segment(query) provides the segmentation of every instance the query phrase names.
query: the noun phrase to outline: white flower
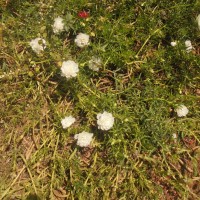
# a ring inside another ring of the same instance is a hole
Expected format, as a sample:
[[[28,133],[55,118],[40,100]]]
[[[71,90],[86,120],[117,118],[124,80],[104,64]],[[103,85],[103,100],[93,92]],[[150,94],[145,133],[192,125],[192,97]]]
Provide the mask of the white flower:
[[[188,52],[192,51],[193,47],[190,40],[186,40],[185,43],[186,48],[186,52],[190,53]]]
[[[65,118],[61,120],[61,122],[63,129],[65,129],[69,127],[75,122],[75,118],[71,116],[67,116],[69,117],[65,117]]]
[[[177,139],[177,134],[175,133],[172,134],[173,139]]]
[[[89,146],[92,140],[93,134],[94,133],[89,133],[84,131],[80,133],[75,135],[74,138],[75,139],[77,139],[77,145],[79,145],[81,147],[85,147]]]
[[[103,64],[102,63],[101,59],[93,56],[91,60],[89,62],[89,68],[94,71],[99,71],[99,67]]]
[[[179,107],[174,110],[177,112],[178,117],[183,117],[187,115],[189,111],[187,107],[183,105],[180,105]]]
[[[76,36],[75,41],[76,45],[81,48],[83,48],[85,46],[89,45],[89,35],[82,33],[80,33]]]
[[[107,130],[111,129],[114,123],[114,118],[112,114],[105,111],[102,113],[97,114],[97,120],[98,128],[102,130]]]
[[[173,47],[177,45],[177,43],[178,42],[174,41],[170,43],[172,45],[170,46],[174,46]]]
[[[68,61],[64,61],[62,64],[61,70],[62,74],[62,76],[65,76],[67,78],[76,77],[78,72],[79,72],[78,64],[73,61],[69,60]]]
[[[197,20],[199,31],[200,29],[200,14],[198,15],[196,20]]]
[[[44,39],[40,38],[36,38],[30,41],[32,42],[29,43],[33,51],[37,53],[38,54],[42,52],[46,47],[46,41]]]
[[[58,17],[54,19],[53,30],[54,33],[57,34],[63,31],[64,30],[64,26],[63,19],[60,17]]]

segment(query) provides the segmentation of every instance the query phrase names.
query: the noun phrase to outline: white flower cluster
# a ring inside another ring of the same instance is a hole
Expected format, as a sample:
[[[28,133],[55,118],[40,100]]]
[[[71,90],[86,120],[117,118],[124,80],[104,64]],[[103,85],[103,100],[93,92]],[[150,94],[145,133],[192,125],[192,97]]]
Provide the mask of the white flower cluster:
[[[67,60],[69,61],[64,61],[62,64],[61,70],[62,74],[62,76],[66,76],[64,77],[69,78],[76,77],[78,72],[79,72],[78,64],[71,60]],[[76,36],[75,43],[76,43],[78,47],[82,48],[88,45],[89,45],[89,35],[81,33],[80,33]],[[97,67],[94,69],[97,70]],[[96,59],[95,61],[97,62]],[[99,60],[98,61],[99,63]]]
[[[179,107],[175,109],[176,113],[177,113],[178,117],[185,117],[188,113],[189,112],[188,108],[184,105],[180,105]]]
[[[66,117],[65,118],[61,120],[61,122],[63,129],[65,129],[69,127],[76,121],[74,117],[70,116]]]
[[[194,48],[192,45],[192,44],[190,40],[186,40],[185,43],[186,51],[187,53],[191,52]],[[177,42],[176,41],[173,41],[169,44],[172,44],[170,45],[174,47],[177,46]]]
[[[85,147],[89,146],[92,140],[93,134],[94,133],[89,133],[84,131],[80,133],[75,135],[74,138],[75,139],[77,140],[77,145],[81,147]]]
[[[97,115],[97,121],[98,129],[100,129],[106,131],[110,130],[113,127],[114,123],[114,118],[112,114],[108,112],[104,111],[105,112],[99,113]],[[62,76],[64,76],[68,79],[74,77],[76,77],[79,71],[79,67],[77,63],[71,60],[66,60],[68,61],[63,61],[61,68],[61,72]],[[82,132],[74,135],[74,139],[78,140],[77,141],[77,145],[81,147],[85,147],[89,146],[92,140],[94,134],[84,131]],[[33,51],[39,54],[46,48],[46,41],[43,39],[38,37],[30,41],[30,45]],[[83,48],[89,45],[90,43],[90,38],[88,34],[83,33],[79,33],[76,37],[74,41],[75,43],[78,47]],[[54,34],[58,34],[62,32],[66,29],[63,18],[59,17],[56,17],[52,26]],[[102,64],[102,62],[101,58],[93,56],[89,61],[88,64],[89,68],[94,71],[99,71],[100,68]],[[66,129],[70,127],[76,120],[73,116],[70,115],[62,119],[61,122],[63,129]],[[179,107],[175,109],[176,112],[178,117],[183,117],[187,115],[189,111],[187,107],[183,105],[180,105]],[[190,40],[186,40],[185,43],[186,51],[189,52],[193,50],[194,49]],[[197,16],[197,21],[199,29],[200,29],[200,15]],[[173,41],[169,44],[174,47],[177,45],[177,41]],[[177,135],[173,135],[174,139]]]
[[[174,41],[170,43],[172,45],[170,46],[174,46],[173,47],[177,45],[177,43],[178,42]]]
[[[105,111],[102,113],[97,114],[97,124],[99,129],[104,130],[108,130],[112,128],[114,123],[114,118],[112,114]],[[75,139],[77,140],[77,145],[81,147],[85,147],[89,146],[92,140],[93,134],[94,133],[89,133],[84,131],[80,133],[75,135],[74,138]],[[75,122],[75,118],[71,116],[68,116],[61,120],[61,122],[63,129],[65,129],[69,127]]]
[[[31,41],[29,44],[35,53],[40,54],[46,47],[46,41],[44,39],[40,38],[36,38],[32,40]],[[74,41],[78,47],[82,48],[89,45],[89,34],[79,33],[76,37]],[[56,34],[58,34],[64,31],[65,27],[64,21],[63,18],[59,17],[58,17],[54,19],[54,24],[52,25],[53,31]]]
[[[40,54],[46,47],[46,41],[44,39],[40,38],[36,38],[30,41],[32,42],[29,43],[32,49],[35,53]]]
[[[89,62],[89,68],[94,71],[99,71],[100,66],[101,68],[102,63],[101,59],[97,57],[95,57],[93,56],[91,60]]]
[[[97,120],[98,128],[102,130],[107,130],[111,129],[114,123],[114,118],[111,113],[104,111],[103,113],[99,113],[97,116]],[[68,79],[74,77],[76,77],[79,70],[78,64],[71,60],[67,60],[69,61],[64,61],[62,64],[61,71],[61,75],[66,77]],[[85,147],[89,146],[91,142],[93,137],[93,133],[89,133],[84,131],[80,133],[75,135],[74,137],[77,141],[77,145],[81,147]],[[81,48],[82,48],[89,45],[89,35],[83,33],[79,33],[76,37],[74,41],[77,46]],[[92,57],[90,61],[89,62],[89,68],[94,71],[99,71],[99,67],[103,64],[100,58],[96,57]],[[63,19],[59,17],[54,20],[53,29],[54,33],[59,33],[63,31],[64,30],[64,26]],[[63,129],[65,129],[69,127],[75,122],[75,118],[71,116],[68,116],[61,120],[61,122]]]
[[[53,30],[54,33],[56,34],[60,33],[64,31],[64,23],[62,18],[60,17],[58,17],[54,19]]]
[[[190,40],[186,40],[185,43],[186,48],[186,52],[188,52],[188,53],[192,51],[194,49]]]
[[[76,45],[81,48],[82,48],[89,45],[89,35],[83,33],[80,33],[76,36],[75,41]]]
[[[186,51],[187,53],[191,52],[194,48],[192,45],[191,41],[190,40],[186,40],[185,43]],[[200,29],[200,14],[199,14],[196,19],[198,25],[199,31]],[[177,42],[176,41],[172,41],[170,44],[172,45],[170,46],[174,46],[173,47],[177,45]]]
[[[71,60],[67,60],[69,61],[64,61],[62,64],[61,71],[61,75],[64,76],[69,79],[69,78],[76,77],[78,72],[79,72],[79,69],[78,64]]]
[[[114,118],[112,114],[105,111],[102,113],[97,114],[97,120],[98,128],[102,130],[107,130],[111,129],[114,123]]]

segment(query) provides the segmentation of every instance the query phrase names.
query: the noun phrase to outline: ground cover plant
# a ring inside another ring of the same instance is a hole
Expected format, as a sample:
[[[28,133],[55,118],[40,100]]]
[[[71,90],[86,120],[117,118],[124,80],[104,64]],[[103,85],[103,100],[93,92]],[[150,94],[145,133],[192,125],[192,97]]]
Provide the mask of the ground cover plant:
[[[2,0],[0,10],[1,15],[0,36],[0,78],[1,82],[0,105],[0,150],[1,154],[0,183],[0,199],[7,199],[152,199],[200,199],[200,146],[199,124],[200,112],[199,108],[200,33],[200,1],[191,0],[157,1],[159,0],[139,1],[123,0],[119,1],[53,0],[7,0]]]

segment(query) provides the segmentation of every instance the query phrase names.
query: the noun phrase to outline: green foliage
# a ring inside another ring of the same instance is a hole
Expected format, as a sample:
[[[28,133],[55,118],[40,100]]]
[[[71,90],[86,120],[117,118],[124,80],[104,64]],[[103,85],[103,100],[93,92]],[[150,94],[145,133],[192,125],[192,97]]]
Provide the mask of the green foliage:
[[[2,83],[0,102],[2,134],[0,142],[3,160],[1,164],[6,175],[0,180],[1,184],[0,190],[1,198],[14,199],[55,199],[61,197],[69,199],[164,199],[168,196],[172,199],[198,198],[199,181],[198,174],[199,150],[200,138],[198,132],[200,112],[198,103],[199,87],[199,32],[195,19],[198,14],[199,1],[160,1],[156,0],[144,1],[123,0],[119,1],[95,1],[77,0],[71,1],[59,0],[11,1],[2,2],[1,29],[3,33],[1,60],[0,79]],[[114,115],[115,121],[113,128],[108,131],[101,131],[97,128],[96,115],[106,110]],[[68,80],[61,76],[61,64],[67,60],[73,60],[79,64],[79,71],[78,76]],[[94,133],[94,140],[90,147],[83,148],[78,147],[73,137],[83,130]],[[40,54],[36,54],[29,45],[30,41],[37,37],[45,38],[47,48]],[[90,34],[90,45],[82,49],[78,48],[73,41],[79,32]],[[52,28],[54,19],[59,16],[64,19],[65,29],[61,34],[54,34]],[[65,116],[71,114],[76,118],[76,123],[66,130],[62,129],[60,121]],[[99,71],[95,72],[90,69],[88,64],[93,55],[102,58],[102,65]],[[189,112],[188,117],[178,118],[174,109],[181,104],[187,105]],[[191,53],[187,53],[184,41],[191,39],[194,49]],[[89,12],[89,17],[85,19],[78,17],[78,12],[83,10]],[[169,44],[173,41],[177,41],[177,46],[173,47]],[[3,162],[9,160],[7,167]]]

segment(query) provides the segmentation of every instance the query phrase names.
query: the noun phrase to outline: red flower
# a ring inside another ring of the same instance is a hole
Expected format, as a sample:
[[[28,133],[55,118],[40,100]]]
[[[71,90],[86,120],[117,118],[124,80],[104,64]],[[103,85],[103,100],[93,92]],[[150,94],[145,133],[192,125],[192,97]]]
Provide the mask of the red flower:
[[[82,18],[88,18],[89,17],[89,13],[85,11],[80,11],[78,14],[79,17]]]

